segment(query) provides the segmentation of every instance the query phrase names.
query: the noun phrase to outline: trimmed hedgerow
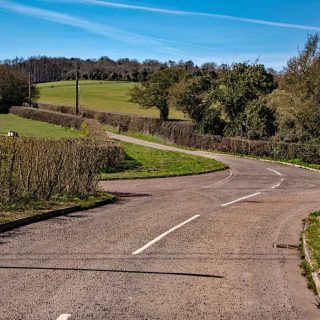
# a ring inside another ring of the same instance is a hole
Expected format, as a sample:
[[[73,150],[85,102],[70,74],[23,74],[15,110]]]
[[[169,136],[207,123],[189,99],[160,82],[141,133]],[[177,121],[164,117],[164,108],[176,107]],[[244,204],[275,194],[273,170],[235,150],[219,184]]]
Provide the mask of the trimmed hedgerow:
[[[99,149],[100,160],[103,166],[106,167],[114,166],[120,163],[124,158],[124,154],[123,149],[119,145],[109,138],[103,127],[99,122],[70,114],[65,114],[44,110],[25,107],[12,107],[10,110],[11,113],[19,116],[34,120],[43,121],[63,126],[64,127],[73,128],[82,131],[86,135],[93,145]]]
[[[10,113],[26,118],[33,120],[48,122],[54,124],[69,128],[73,128],[79,130],[81,129],[81,125],[84,120],[83,118],[78,117],[68,114],[62,114],[58,112],[51,112],[29,107],[14,106],[10,108]]]
[[[25,203],[40,200],[47,200],[56,195],[68,194],[68,196],[75,196],[79,194],[93,194],[97,192],[98,176],[101,169],[100,152],[99,148],[90,143],[85,139],[64,139],[56,140],[44,139],[0,137],[0,204]]]
[[[188,147],[234,153],[246,155],[252,155],[260,157],[269,157],[278,160],[282,160],[299,159],[303,162],[320,164],[320,145],[309,143],[291,143],[244,139],[200,134],[196,130],[196,125],[190,122],[182,121],[170,121],[166,122],[153,118],[139,117],[130,115],[101,112],[90,110],[83,110],[83,114],[88,118],[95,119],[101,122],[118,128],[120,132],[140,132],[157,136],[170,142]],[[74,111],[72,107],[43,104],[39,104],[39,108],[47,110],[53,110],[57,112],[72,114]]]

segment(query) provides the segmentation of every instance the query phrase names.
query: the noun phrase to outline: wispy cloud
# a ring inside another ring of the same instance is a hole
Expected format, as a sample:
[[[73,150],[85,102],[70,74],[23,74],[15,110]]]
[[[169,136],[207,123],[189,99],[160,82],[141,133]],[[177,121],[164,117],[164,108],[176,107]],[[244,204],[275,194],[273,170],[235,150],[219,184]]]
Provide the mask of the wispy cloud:
[[[59,2],[79,3],[108,7],[123,9],[136,10],[157,13],[173,15],[188,16],[195,16],[212,18],[219,19],[230,20],[234,21],[267,26],[274,27],[296,29],[312,31],[320,31],[320,26],[311,26],[299,24],[294,24],[282,22],[257,19],[248,18],[235,16],[201,12],[175,10],[153,7],[133,5],[115,2],[108,1],[94,0],[62,0]]]
[[[158,39],[130,32],[110,26],[104,24],[96,23],[95,22],[69,15],[53,11],[43,9],[36,7],[26,6],[11,2],[12,1],[0,0],[0,8],[1,8],[24,15],[37,17],[37,18],[65,25],[76,27],[87,31],[96,34],[106,36],[113,39],[124,42],[143,44],[148,45],[152,47],[158,47],[162,46],[162,42]]]
[[[15,12],[20,14],[37,17],[37,18],[79,28],[95,34],[106,36],[114,40],[141,45],[147,45],[149,49],[157,52],[168,53],[178,56],[185,53],[185,52],[175,47],[184,47],[211,48],[209,47],[203,46],[190,43],[186,43],[160,38],[130,32],[104,24],[97,23],[92,21],[66,14],[54,11],[43,9],[37,7],[27,6],[4,0],[0,0],[0,8]],[[173,45],[173,47],[167,46],[169,45]],[[71,2],[69,1],[62,1],[63,2]]]

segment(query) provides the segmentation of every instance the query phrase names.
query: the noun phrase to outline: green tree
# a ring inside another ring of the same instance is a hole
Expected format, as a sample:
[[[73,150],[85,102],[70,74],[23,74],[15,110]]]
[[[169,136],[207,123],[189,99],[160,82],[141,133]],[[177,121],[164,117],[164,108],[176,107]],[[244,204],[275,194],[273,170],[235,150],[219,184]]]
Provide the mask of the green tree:
[[[290,59],[284,73],[280,79],[279,88],[271,96],[269,105],[276,110],[280,137],[287,141],[305,141],[316,138],[320,136],[320,47],[319,49],[320,39],[319,34],[309,35],[304,48],[299,52],[297,56]]]
[[[215,135],[223,135],[224,130],[226,124],[222,117],[221,111],[218,109],[214,107],[209,107],[211,108],[208,108],[200,124],[200,128],[203,133],[207,134],[207,133]]]
[[[208,94],[212,86],[212,80],[208,77],[198,76],[196,77],[185,77],[178,83],[171,87],[170,92],[170,106],[176,109],[181,111],[188,116],[197,123],[201,123],[202,120],[211,104]]]
[[[216,85],[212,91],[212,100],[215,104],[219,104],[222,108],[227,122],[226,134],[231,136],[244,134],[245,111],[246,107],[250,102],[270,94],[277,86],[274,76],[265,69],[264,65],[258,64],[239,63],[231,66],[225,66],[220,74]]]
[[[275,111],[268,107],[268,106],[265,98],[261,98],[253,101],[248,104],[245,111],[245,128],[246,134],[249,139],[259,139],[268,138],[276,134],[276,116]]]
[[[19,71],[4,65],[0,65],[0,112],[6,112],[10,106],[17,106],[21,105],[25,102],[28,102],[29,90],[28,82],[28,78],[23,74]],[[31,91],[31,95],[32,101],[38,97],[38,91],[36,87],[32,84]]]
[[[171,87],[175,84],[179,82],[182,77],[186,74],[186,71],[180,68],[168,68],[170,69],[165,69],[152,74],[149,79],[149,80],[140,84],[136,85],[129,91],[130,101],[137,103],[146,108],[157,107],[160,111],[160,119],[164,120],[164,121],[168,120],[169,112],[169,92]]]

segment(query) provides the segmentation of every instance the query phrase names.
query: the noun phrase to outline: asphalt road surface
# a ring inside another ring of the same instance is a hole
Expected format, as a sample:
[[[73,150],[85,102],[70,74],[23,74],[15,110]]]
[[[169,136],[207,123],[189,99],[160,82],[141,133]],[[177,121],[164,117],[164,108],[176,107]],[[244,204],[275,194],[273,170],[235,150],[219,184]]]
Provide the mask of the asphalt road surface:
[[[125,194],[125,198],[118,203],[37,223],[0,235],[0,319],[60,319],[253,319],[320,319],[320,312],[317,308],[314,295],[306,288],[306,281],[301,275],[299,250],[275,248],[274,244],[298,245],[303,219],[312,211],[320,209],[320,181],[318,173],[283,165],[201,152],[195,152],[204,156],[213,157],[230,165],[230,170],[204,175],[161,179],[103,182],[104,189]]]

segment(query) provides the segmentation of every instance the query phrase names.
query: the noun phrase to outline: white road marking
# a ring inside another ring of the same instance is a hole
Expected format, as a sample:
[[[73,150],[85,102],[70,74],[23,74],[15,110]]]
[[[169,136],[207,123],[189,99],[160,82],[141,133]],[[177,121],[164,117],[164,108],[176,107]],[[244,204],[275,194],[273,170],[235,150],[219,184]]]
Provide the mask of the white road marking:
[[[277,174],[277,175],[282,176],[283,174],[273,169],[269,168],[267,168],[267,170],[271,171]]]
[[[230,172],[229,176],[213,184],[202,187],[200,188],[203,189],[209,189],[213,187],[218,184],[222,183],[230,179],[233,175],[233,173],[231,169],[230,168]]]
[[[56,319],[59,320],[66,320],[70,317],[72,316],[69,314],[63,314],[61,315]]]
[[[165,232],[159,236],[148,243],[144,246],[132,253],[134,255],[136,255],[140,253],[163,238],[174,231],[188,223],[194,220],[199,217],[200,217],[200,215],[196,215],[191,218],[176,226]]]
[[[282,178],[279,184],[276,185],[271,188],[271,189],[275,189],[281,186],[282,183],[285,179]]]
[[[236,203],[249,198],[256,196],[261,194],[261,192],[257,192],[257,193],[252,194],[238,199],[224,204],[223,203],[222,207],[228,206],[228,205]]]

